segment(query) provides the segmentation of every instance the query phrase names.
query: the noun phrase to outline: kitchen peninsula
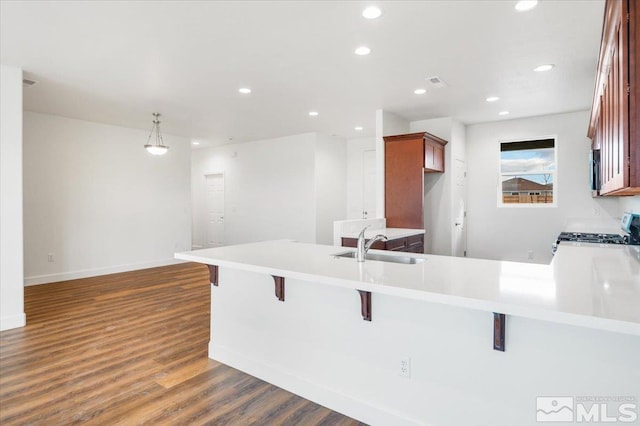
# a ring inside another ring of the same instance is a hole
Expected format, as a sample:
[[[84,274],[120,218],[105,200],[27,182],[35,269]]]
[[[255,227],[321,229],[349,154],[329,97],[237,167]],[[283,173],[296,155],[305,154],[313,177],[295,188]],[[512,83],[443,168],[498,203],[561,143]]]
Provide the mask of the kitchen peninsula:
[[[417,254],[380,252],[389,256],[409,256],[423,261],[413,264],[372,261],[361,262],[334,256],[345,248],[281,241],[273,241],[177,253],[176,258],[210,265],[212,284],[210,357],[369,424],[529,424],[535,420],[535,397],[549,395],[635,395],[640,378],[640,248],[636,246],[586,248],[563,244],[550,265],[544,265]]]

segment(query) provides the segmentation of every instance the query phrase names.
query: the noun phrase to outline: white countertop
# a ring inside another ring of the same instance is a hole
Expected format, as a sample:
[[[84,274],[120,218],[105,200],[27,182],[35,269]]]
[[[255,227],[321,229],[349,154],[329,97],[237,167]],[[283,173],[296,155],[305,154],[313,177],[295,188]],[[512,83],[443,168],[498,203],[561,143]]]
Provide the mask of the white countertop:
[[[380,228],[378,229],[367,229],[365,232],[365,239],[369,239],[379,234],[384,235],[390,240],[416,235],[424,234],[426,230],[422,229],[394,228]],[[342,237],[349,238],[358,238],[359,234],[359,230],[358,232],[352,233],[347,232],[342,235]]]
[[[240,269],[366,291],[505,314],[636,335],[640,336],[640,246],[611,246],[592,244],[561,243],[551,265],[547,265],[370,250],[390,255],[418,257],[426,259],[423,263],[409,265],[367,260],[364,264],[348,258],[337,258],[332,255],[346,250],[340,247],[299,243],[288,241],[265,242],[206,249],[175,254],[177,259]]]

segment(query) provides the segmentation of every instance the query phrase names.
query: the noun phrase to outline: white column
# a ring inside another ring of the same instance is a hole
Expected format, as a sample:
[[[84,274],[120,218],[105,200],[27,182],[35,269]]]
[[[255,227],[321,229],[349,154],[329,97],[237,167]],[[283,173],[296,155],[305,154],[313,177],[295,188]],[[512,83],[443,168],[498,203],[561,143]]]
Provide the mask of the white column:
[[[23,258],[22,173],[22,69],[0,65],[0,199],[0,242],[0,331],[24,326],[27,322],[24,310]]]

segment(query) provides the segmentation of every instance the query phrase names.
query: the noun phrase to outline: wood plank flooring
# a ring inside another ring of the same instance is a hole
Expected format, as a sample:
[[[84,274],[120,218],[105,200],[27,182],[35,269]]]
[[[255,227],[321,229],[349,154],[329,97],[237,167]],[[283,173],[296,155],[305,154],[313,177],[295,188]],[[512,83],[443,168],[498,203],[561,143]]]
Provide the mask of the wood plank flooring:
[[[101,425],[162,424],[269,425],[362,425],[356,421],[208,358],[210,292],[207,267],[197,264],[181,264],[171,266],[35,286],[25,287],[26,327],[0,332],[0,425],[62,425],[78,423]]]

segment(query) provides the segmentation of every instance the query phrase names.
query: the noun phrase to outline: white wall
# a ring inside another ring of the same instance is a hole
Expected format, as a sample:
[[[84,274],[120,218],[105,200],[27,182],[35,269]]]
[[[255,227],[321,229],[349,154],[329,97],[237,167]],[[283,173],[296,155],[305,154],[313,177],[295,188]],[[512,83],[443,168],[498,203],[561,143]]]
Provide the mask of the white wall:
[[[316,154],[318,135],[309,133],[279,138],[229,145],[193,151],[192,158],[193,212],[193,243],[195,249],[204,246],[206,215],[204,192],[204,175],[212,173],[225,173],[225,244],[231,244],[278,239],[292,239],[303,242],[315,242],[317,238],[328,244],[332,243],[333,220],[344,219],[345,197],[344,187],[345,171],[344,147],[335,147],[339,142],[320,136],[322,149]],[[322,171],[317,178],[326,180],[321,189],[321,202],[327,198],[332,187],[339,179],[338,188],[334,189],[334,199],[321,208],[321,214],[317,216],[316,181],[316,164]],[[318,235],[318,218],[322,221]],[[341,163],[331,167],[333,160]],[[327,176],[329,168],[335,175]],[[343,158],[337,161],[341,151]]]
[[[22,164],[22,69],[0,65],[0,199],[0,326],[0,330],[22,327],[26,322],[23,293],[23,221]]]
[[[425,237],[425,253],[451,255],[451,236],[449,219],[452,213],[451,206],[451,189],[450,164],[452,145],[451,138],[452,118],[438,118],[411,122],[411,132],[428,132],[449,142],[445,147],[445,173],[426,173],[424,177],[424,215]]]
[[[376,150],[376,141],[374,137],[367,138],[362,138],[352,139],[347,141],[347,174],[346,181],[347,203],[346,219],[361,219],[363,206],[363,177],[362,173],[363,161],[363,152],[369,150]],[[374,212],[369,212],[371,218],[381,217]]]
[[[385,217],[385,152],[384,137],[387,136],[410,133],[410,128],[409,121],[391,112],[380,110],[376,110],[376,132],[375,141],[377,170],[376,183],[377,181],[376,202],[376,217]]]
[[[592,217],[612,218],[619,217],[618,198],[592,198],[589,188],[588,163],[590,142],[586,135],[589,116],[587,111],[471,125],[467,127],[468,191],[468,255],[472,257],[521,261],[528,262],[527,253],[530,249],[534,254],[533,262],[549,263],[552,257],[550,247],[568,219],[576,217]],[[533,207],[529,208],[497,207],[497,192],[499,165],[499,141],[504,140],[527,139],[557,134],[557,174],[556,181],[558,197],[557,207]]]
[[[443,117],[441,118],[427,119],[410,122],[410,132],[428,132],[445,140],[450,142],[452,129],[454,120],[450,117]],[[451,145],[447,143],[445,149],[451,150]]]
[[[185,138],[163,135],[170,149],[166,155],[157,157],[149,154],[142,148],[148,137],[148,131],[113,126],[50,115],[24,112],[24,166],[25,282],[31,284],[97,275],[173,263],[173,252],[190,249],[190,142]],[[48,262],[48,253],[53,254],[54,262]]]
[[[455,211],[454,207],[460,200],[454,200],[454,164],[456,159],[466,161],[466,137],[465,126],[449,117],[410,122],[411,132],[428,132],[449,142],[445,147],[445,173],[425,173],[424,180],[425,187],[424,202],[425,246],[425,252],[442,255],[453,255],[454,247]]]
[[[640,214],[640,195],[636,196],[626,197],[619,197],[619,208],[618,213],[620,218],[624,212],[632,212]]]
[[[346,189],[345,185],[347,168],[346,143],[343,139],[317,134],[315,149],[315,189],[316,221],[316,243],[329,245],[333,244],[333,221],[344,218],[346,207]]]

